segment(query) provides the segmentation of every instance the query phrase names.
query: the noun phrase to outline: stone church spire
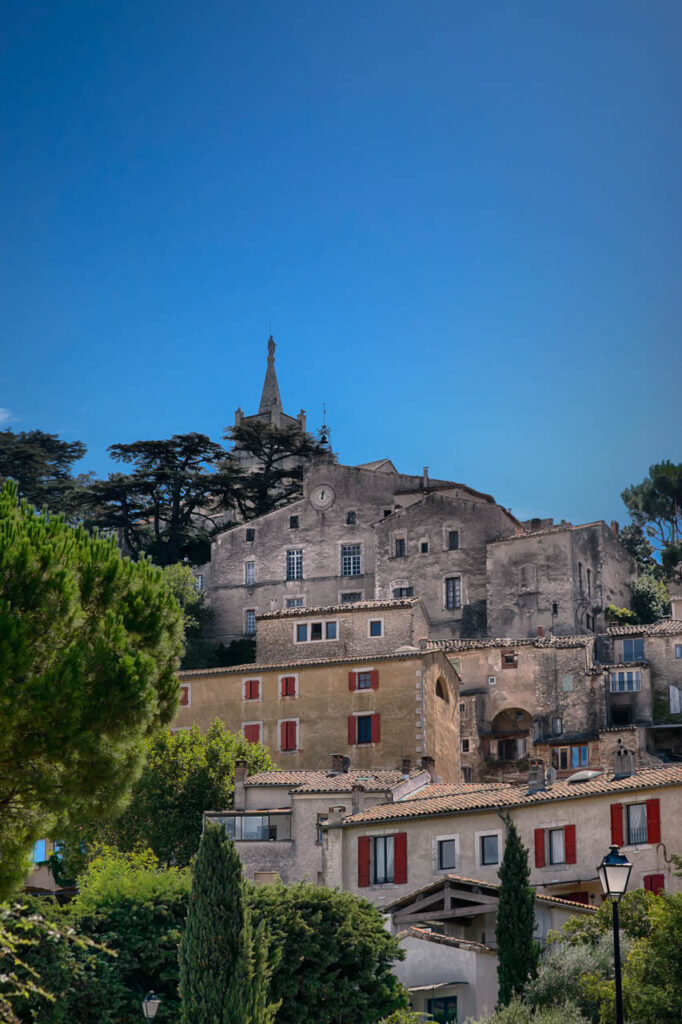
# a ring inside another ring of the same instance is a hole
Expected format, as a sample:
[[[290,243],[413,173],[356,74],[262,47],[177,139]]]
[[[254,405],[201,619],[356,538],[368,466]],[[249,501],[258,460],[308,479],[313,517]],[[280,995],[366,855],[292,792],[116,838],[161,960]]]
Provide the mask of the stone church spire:
[[[259,411],[259,415],[282,412],[282,403],[275,368],[275,343],[271,334],[268,341],[268,346],[267,369],[260,402]]]

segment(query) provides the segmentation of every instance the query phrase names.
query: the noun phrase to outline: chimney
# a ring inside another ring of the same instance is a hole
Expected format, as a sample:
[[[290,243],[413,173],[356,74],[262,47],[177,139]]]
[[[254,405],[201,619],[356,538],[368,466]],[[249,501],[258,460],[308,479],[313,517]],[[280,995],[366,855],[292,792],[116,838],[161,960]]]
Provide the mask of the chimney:
[[[235,810],[245,810],[245,784],[248,772],[246,760],[237,760],[235,763],[235,776],[233,805]]]
[[[527,796],[545,790],[545,769],[544,760],[537,758],[529,758],[528,783]]]
[[[538,626],[537,629],[537,636],[541,639],[544,635],[544,630],[543,626]]]
[[[344,773],[344,755],[337,753],[333,753],[331,756],[331,760],[332,772],[337,773]]]
[[[619,524],[616,520],[612,520],[610,524],[610,528],[613,533],[618,537],[619,535]]]
[[[614,778],[623,778],[631,776],[634,772],[634,756],[633,751],[625,747],[622,739],[618,738],[614,752]]]
[[[435,762],[434,758],[428,755],[424,755],[421,759],[420,765],[423,770],[427,771],[430,777],[430,782],[434,783],[439,780],[435,773]]]
[[[352,784],[352,814],[357,814],[361,809],[361,794],[364,793],[365,789],[364,785],[358,781]]]
[[[328,809],[328,824],[340,824],[343,820],[346,810],[345,806],[333,806]]]
[[[401,763],[401,772],[403,779],[408,779],[410,775],[411,765],[411,757],[403,757]]]
[[[422,486],[424,491],[428,491],[429,481],[429,476],[428,474],[429,466],[423,467],[423,471]]]

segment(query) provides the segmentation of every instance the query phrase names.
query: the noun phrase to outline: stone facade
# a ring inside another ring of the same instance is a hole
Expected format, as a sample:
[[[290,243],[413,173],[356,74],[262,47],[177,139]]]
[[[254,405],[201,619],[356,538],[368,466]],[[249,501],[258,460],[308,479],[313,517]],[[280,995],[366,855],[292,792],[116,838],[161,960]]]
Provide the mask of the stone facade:
[[[427,755],[434,758],[439,776],[451,782],[460,778],[458,675],[441,651],[401,653],[295,662],[291,660],[229,668],[180,672],[182,700],[172,727],[177,730],[196,724],[204,730],[215,717],[223,721],[228,729],[264,743],[281,769],[315,769],[327,766],[330,750],[350,756],[353,768],[395,767],[404,757],[418,759]]]
[[[631,598],[630,583],[636,576],[635,562],[619,541],[614,529],[601,522],[576,526],[565,524],[491,542],[487,549],[487,595],[489,636],[520,637],[537,635],[539,627],[546,633],[560,636],[601,632],[606,628],[605,611],[609,604],[629,608]]]

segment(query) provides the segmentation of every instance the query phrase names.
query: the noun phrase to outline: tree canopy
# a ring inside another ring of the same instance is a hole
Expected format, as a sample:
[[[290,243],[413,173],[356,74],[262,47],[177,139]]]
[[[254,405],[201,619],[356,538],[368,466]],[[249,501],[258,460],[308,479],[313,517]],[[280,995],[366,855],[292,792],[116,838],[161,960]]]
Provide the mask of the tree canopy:
[[[40,430],[14,433],[10,428],[0,431],[0,485],[10,478],[16,482],[19,495],[38,510],[45,509],[72,517],[80,506],[85,479],[73,476],[73,465],[86,454],[86,446],[80,441],[67,442],[59,438],[57,434],[46,433]]]
[[[629,511],[634,524],[653,542],[654,549],[660,553],[661,563],[667,575],[672,576],[679,572],[682,559],[682,463],[675,464],[668,460],[650,466],[648,476],[638,484],[632,485],[623,491],[621,497]]]
[[[145,562],[138,564],[122,559],[113,541],[90,537],[82,528],[70,528],[60,518],[39,514],[17,500],[15,484],[7,483],[0,493],[0,792],[0,898],[24,877],[32,843],[45,835],[58,837],[63,829],[109,816],[124,805],[145,758],[145,739],[174,717],[178,696],[176,670],[182,648],[181,612],[162,580],[160,572]]]
[[[527,981],[535,975],[539,950],[533,937],[535,926],[535,892],[529,884],[530,875],[527,851],[523,845],[513,822],[509,822],[504,854],[499,873],[500,880],[499,901],[496,929],[498,956],[499,1005],[503,1006],[509,1003],[513,995],[521,993]]]

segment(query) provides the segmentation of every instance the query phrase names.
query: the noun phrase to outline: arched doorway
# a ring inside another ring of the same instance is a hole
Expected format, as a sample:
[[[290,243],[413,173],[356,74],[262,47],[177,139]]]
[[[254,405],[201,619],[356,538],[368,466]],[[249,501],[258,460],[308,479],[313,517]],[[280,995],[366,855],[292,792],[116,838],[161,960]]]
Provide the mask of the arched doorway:
[[[522,708],[508,708],[498,713],[493,720],[492,725],[490,751],[498,760],[517,761],[524,757],[527,753],[528,741],[532,727],[532,716]]]

